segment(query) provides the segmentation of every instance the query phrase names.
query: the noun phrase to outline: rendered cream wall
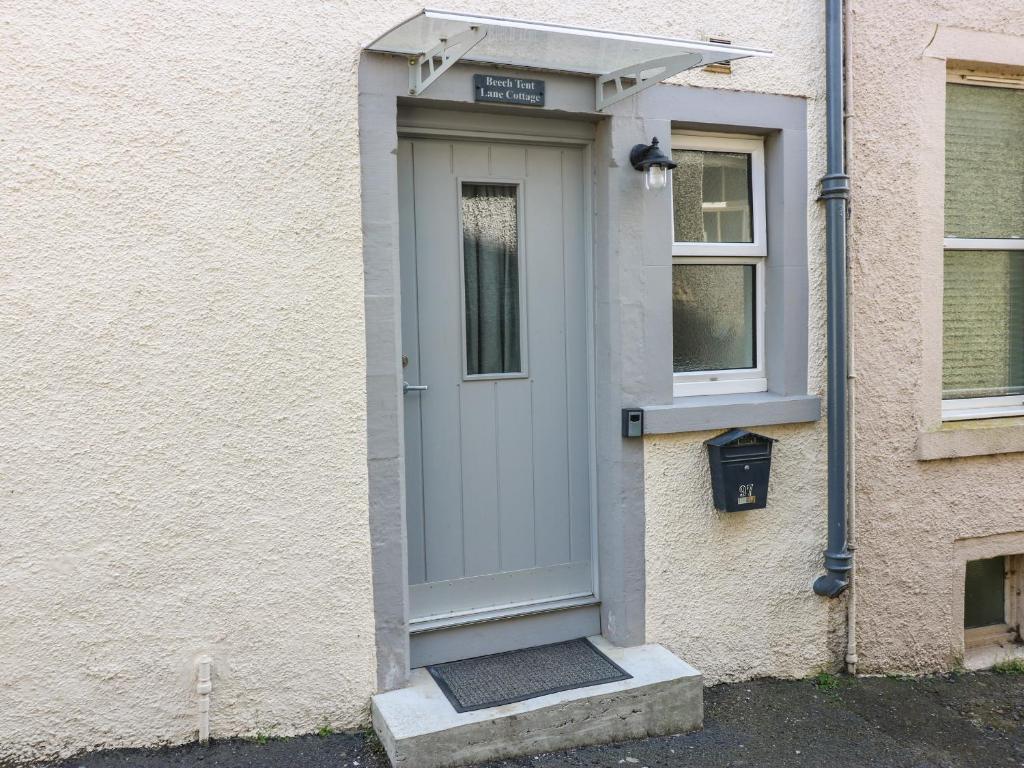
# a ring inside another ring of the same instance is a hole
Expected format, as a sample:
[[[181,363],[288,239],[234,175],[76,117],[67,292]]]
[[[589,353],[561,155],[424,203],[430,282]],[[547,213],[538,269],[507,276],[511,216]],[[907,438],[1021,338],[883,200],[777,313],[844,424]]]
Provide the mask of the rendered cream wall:
[[[21,2],[4,4],[0,49],[3,150],[0,258],[0,499],[0,760],[104,746],[186,741],[196,736],[193,659],[201,651],[213,655],[212,734],[290,733],[361,724],[376,683],[367,516],[364,361],[355,76],[359,42],[378,26],[369,7],[356,15],[345,4],[316,2],[100,2]]]
[[[214,656],[213,733],[296,732],[362,723],[375,675],[366,492],[363,304],[355,75],[361,45],[419,9],[417,2],[115,1],[45,3],[28,0],[5,6],[0,62],[5,134],[1,242],[0,452],[0,759],[35,757],[97,747],[188,741],[196,735],[193,660],[202,651]],[[786,437],[773,484],[773,510],[748,522],[717,521],[718,559],[733,569],[710,578],[714,557],[700,565],[685,534],[708,524],[707,489],[679,480],[676,458],[698,464],[699,435],[648,441],[650,639],[663,641],[716,677],[808,672],[824,654],[826,607],[810,594],[824,522],[822,479],[784,466],[802,460],[823,467],[823,430],[819,425],[772,430]],[[792,0],[711,5],[685,0],[657,18],[660,33],[696,37],[716,33],[776,50],[775,60],[738,63],[735,76],[691,75],[681,82],[809,96],[811,136],[821,136],[821,22],[818,2]],[[576,3],[535,0],[516,5],[517,17],[650,32],[650,5],[637,0]],[[771,539],[781,554],[770,581],[787,587],[792,614],[758,621],[763,577],[732,566],[735,548]],[[820,215],[812,208],[812,391],[820,391],[821,305]],[[766,654],[761,638],[793,631],[794,652]],[[508,15],[507,3],[451,1],[450,8]],[[740,655],[718,641],[736,630],[748,632]],[[822,146],[812,141],[811,182],[821,175]],[[711,585],[733,606],[711,605]]]
[[[703,672],[708,683],[766,676],[798,677],[835,666],[842,655],[840,645],[845,600],[828,601],[813,594],[811,584],[822,571],[826,513],[826,433],[824,419],[816,424],[758,428],[757,424],[740,425],[779,439],[774,452],[768,509],[744,513],[720,514],[712,506],[707,454],[702,442],[720,432],[652,436],[645,439],[645,464],[647,539],[647,639],[664,644]],[[716,30],[773,50],[774,60],[737,63],[732,76],[698,73],[678,79],[695,84],[802,96],[808,99],[809,392],[825,397],[824,213],[816,199],[819,180],[824,173],[824,10],[821,2],[786,2],[773,4],[726,3],[701,6],[699,14],[711,34]]]
[[[857,550],[858,654],[863,672],[944,670],[958,663],[962,644],[962,578],[955,540],[1024,530],[1024,508],[1016,491],[1024,461],[1020,453],[922,462],[916,460],[918,432],[936,422],[941,345],[926,344],[927,335],[939,333],[941,292],[934,277],[941,272],[942,202],[942,96],[933,99],[935,66],[941,79],[943,63],[923,55],[940,26],[1021,36],[1016,50],[1024,52],[1024,17],[1019,0],[959,0],[955,3],[852,0],[851,35],[850,151],[852,184],[851,256],[856,287],[855,332],[858,397],[857,420]]]

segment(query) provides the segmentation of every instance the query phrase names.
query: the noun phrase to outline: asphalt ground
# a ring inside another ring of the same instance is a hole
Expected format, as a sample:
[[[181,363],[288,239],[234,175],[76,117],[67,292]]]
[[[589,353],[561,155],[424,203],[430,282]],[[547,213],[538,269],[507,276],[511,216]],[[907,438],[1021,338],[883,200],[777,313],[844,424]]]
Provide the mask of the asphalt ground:
[[[855,679],[825,676],[803,681],[760,680],[712,687],[705,690],[705,728],[700,732],[500,761],[477,768],[681,768],[994,768],[1024,765],[1024,675],[985,672],[914,678],[877,677]],[[374,737],[362,732],[255,741],[235,740],[152,750],[119,750],[89,753],[53,765],[62,768],[388,768]]]

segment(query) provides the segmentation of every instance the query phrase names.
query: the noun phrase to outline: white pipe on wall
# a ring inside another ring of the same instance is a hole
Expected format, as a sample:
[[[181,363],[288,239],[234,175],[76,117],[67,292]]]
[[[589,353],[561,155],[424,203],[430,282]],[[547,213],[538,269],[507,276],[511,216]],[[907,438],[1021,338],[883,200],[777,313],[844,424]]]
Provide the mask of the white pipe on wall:
[[[197,681],[196,690],[198,698],[198,722],[199,742],[204,745],[209,742],[210,734],[210,696],[212,689],[212,678],[211,674],[212,660],[208,655],[202,655],[197,660]]]

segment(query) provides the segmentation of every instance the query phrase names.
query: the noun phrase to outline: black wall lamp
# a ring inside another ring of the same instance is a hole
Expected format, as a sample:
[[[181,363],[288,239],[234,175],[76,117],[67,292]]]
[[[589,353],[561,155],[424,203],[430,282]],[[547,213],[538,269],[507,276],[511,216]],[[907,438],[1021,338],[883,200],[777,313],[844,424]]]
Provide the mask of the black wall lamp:
[[[657,137],[653,137],[650,145],[638,144],[633,147],[630,153],[630,162],[635,170],[644,172],[644,183],[645,189],[652,190],[664,189],[667,184],[670,171],[678,165],[661,151]]]

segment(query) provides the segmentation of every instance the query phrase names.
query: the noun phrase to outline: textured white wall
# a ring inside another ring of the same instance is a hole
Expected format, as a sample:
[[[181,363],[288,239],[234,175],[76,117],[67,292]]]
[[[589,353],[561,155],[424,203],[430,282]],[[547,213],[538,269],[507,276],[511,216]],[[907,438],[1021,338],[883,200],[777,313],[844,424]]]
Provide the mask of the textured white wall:
[[[366,494],[363,306],[356,109],[359,47],[421,7],[417,2],[224,0],[49,2],[6,3],[0,43],[0,84],[5,138],[0,213],[0,324],[0,512],[0,758],[40,756],[90,747],[187,741],[195,736],[192,660],[203,651],[214,656],[213,735],[310,731],[325,721],[348,727],[362,722],[375,671]],[[727,522],[711,511],[698,435],[648,440],[648,633],[709,672],[709,679],[809,672],[825,658],[827,607],[808,591],[824,541],[823,428],[818,425],[764,431],[781,436],[770,510]],[[698,73],[678,79],[700,85],[802,95],[810,98],[811,186],[822,173],[822,9],[813,0],[708,4],[683,0],[656,18],[663,34],[696,37],[712,34],[776,50],[775,60],[737,63],[734,76]],[[650,31],[650,4],[639,0],[568,3],[451,0],[455,9],[641,32]],[[811,202],[811,389],[820,392],[823,312],[820,214]],[[767,615],[763,600],[770,589],[787,610]],[[715,553],[693,547],[703,534]]]
[[[761,676],[803,676],[834,665],[840,657],[845,600],[828,601],[813,594],[811,584],[821,572],[826,529],[826,433],[824,419],[816,424],[758,428],[756,424],[740,425],[780,439],[775,446],[768,509],[744,513],[720,514],[712,506],[707,454],[702,442],[718,432],[645,438],[647,542],[647,630],[649,639],[666,645],[703,672],[708,683]],[[816,200],[819,180],[825,171],[824,114],[824,5],[819,2],[790,1],[772,4],[728,3],[706,5],[678,18],[701,18],[707,32],[723,31],[774,50],[773,61],[739,62],[732,77],[703,73],[680,78],[685,83],[804,96],[808,104],[808,146],[809,392],[825,396],[824,213]]]
[[[359,35],[344,4],[312,2],[107,2],[7,2],[0,42],[0,100],[3,104],[3,201],[0,207],[0,324],[0,759],[100,746],[184,741],[194,737],[193,658],[202,651],[213,655],[212,734],[311,731],[326,719],[339,727],[361,724],[375,680],[366,489],[364,356],[355,77]]]
[[[856,306],[853,315],[857,379],[857,553],[858,652],[864,672],[945,670],[958,663],[962,647],[962,566],[957,559],[958,540],[1024,531],[1024,508],[1017,492],[1022,466],[1021,453],[921,462],[917,460],[918,434],[938,427],[941,372],[941,296],[943,189],[944,62],[925,53],[940,27],[972,31],[1002,34],[1004,45],[975,44],[969,59],[978,62],[1013,51],[1024,67],[1024,15],[1020,0],[960,0],[956,2],[852,0],[850,139],[853,212],[850,243]],[[991,430],[1022,423],[1022,419],[1000,419],[973,426]],[[943,432],[964,434],[972,425],[961,421]]]

